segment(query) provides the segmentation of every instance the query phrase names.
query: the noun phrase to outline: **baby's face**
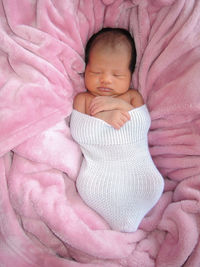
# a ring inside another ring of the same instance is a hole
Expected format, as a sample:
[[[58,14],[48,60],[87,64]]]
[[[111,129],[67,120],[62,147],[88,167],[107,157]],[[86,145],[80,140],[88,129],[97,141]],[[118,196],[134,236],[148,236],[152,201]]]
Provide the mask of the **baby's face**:
[[[117,96],[123,94],[128,91],[130,87],[131,77],[131,73],[129,69],[130,59],[131,56],[130,51],[126,45],[122,44],[113,48],[109,47],[105,47],[105,45],[97,45],[93,47],[90,53],[88,65],[86,66],[85,75],[85,85],[87,89],[91,93],[96,96]]]

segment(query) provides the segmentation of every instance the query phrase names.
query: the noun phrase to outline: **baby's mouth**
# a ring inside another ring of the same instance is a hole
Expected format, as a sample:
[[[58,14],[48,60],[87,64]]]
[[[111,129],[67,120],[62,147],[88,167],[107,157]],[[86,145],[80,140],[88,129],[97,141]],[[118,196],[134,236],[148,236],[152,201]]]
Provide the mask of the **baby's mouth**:
[[[111,92],[113,90],[111,88],[103,87],[98,87],[98,90],[102,92]]]

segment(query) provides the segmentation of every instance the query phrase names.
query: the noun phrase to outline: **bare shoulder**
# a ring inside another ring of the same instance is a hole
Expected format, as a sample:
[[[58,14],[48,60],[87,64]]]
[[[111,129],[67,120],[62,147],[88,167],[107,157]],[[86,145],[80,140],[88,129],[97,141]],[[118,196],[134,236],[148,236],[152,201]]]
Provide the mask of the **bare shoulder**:
[[[130,103],[134,106],[132,107],[136,107],[134,108],[144,105],[144,101],[142,95],[137,91],[139,90],[131,89],[129,90],[130,98]]]
[[[85,113],[85,105],[86,99],[87,95],[86,97],[86,92],[82,92],[84,93],[80,93],[75,96],[73,103],[73,108],[78,111],[84,113]]]

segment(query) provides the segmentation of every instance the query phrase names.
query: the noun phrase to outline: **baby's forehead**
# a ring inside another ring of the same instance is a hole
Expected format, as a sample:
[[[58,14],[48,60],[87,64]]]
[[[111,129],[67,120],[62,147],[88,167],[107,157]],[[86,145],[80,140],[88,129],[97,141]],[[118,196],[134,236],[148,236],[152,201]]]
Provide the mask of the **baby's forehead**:
[[[107,32],[108,33],[101,34],[101,35],[96,37],[96,38],[93,42],[92,47],[91,45],[91,50],[94,48],[99,48],[103,49],[103,48],[107,49],[111,48],[112,49],[118,49],[118,48],[131,50],[131,45],[128,39],[123,35],[119,33]]]

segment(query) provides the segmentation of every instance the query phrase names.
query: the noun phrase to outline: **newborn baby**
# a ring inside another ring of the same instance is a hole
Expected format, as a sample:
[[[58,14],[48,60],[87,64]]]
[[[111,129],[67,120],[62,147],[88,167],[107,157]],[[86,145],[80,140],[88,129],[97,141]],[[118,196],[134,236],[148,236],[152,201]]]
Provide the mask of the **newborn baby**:
[[[79,143],[84,157],[76,185],[79,193],[86,204],[101,215],[109,224],[113,230],[128,232],[136,231],[142,219],[157,202],[162,194],[164,184],[163,179],[153,162],[148,147],[148,140],[147,136],[151,121],[149,113],[142,97],[137,90],[130,89],[131,77],[135,67],[136,55],[134,41],[129,32],[123,29],[105,28],[91,37],[86,46],[86,57],[85,84],[87,91],[76,96],[74,102],[74,108],[72,112],[70,125],[72,135],[75,141]]]

